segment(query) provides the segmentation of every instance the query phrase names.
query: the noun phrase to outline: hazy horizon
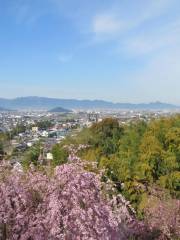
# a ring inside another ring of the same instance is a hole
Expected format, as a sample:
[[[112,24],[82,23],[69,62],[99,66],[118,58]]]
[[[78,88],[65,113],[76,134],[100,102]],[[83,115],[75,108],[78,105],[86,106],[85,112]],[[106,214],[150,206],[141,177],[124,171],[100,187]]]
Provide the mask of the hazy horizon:
[[[120,1],[116,0],[109,1],[63,0],[12,0],[6,1],[0,0],[0,63],[1,67],[0,76],[0,98],[11,98],[29,96],[46,96],[52,98],[101,100],[126,103],[146,103],[158,101],[180,105],[180,96],[179,92],[180,86],[180,19],[179,15],[180,5],[179,0],[155,0],[147,1],[139,0],[135,1],[125,0]]]
[[[170,102],[163,102],[158,100],[146,102],[129,102],[121,101],[121,102],[109,100],[107,99],[90,98],[66,98],[45,96],[24,96],[8,97],[1,97],[0,95],[0,99],[12,100],[24,98],[40,98],[57,99],[67,100],[88,101],[99,101],[110,102],[116,104],[120,103],[125,104],[152,104],[157,103],[170,104],[178,106],[180,106],[180,105]]]

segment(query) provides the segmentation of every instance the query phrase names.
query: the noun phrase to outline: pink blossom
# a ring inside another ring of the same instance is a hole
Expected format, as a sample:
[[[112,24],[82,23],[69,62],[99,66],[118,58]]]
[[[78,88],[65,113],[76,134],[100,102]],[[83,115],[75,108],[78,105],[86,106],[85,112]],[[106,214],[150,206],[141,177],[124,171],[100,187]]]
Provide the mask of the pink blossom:
[[[111,198],[108,192],[108,186],[111,186],[111,181],[106,185],[100,181],[101,175],[84,170],[84,164],[80,159],[76,157],[77,151],[71,145],[71,156],[73,151],[73,158],[78,161],[70,161],[69,163],[56,167],[52,176],[50,177],[38,171],[30,170],[27,172],[20,172],[7,170],[6,174],[0,171],[0,235],[9,240],[27,240],[31,239],[36,240],[44,240],[48,239],[53,240],[63,239],[74,240],[80,239],[87,240],[91,239],[108,240],[119,240],[127,239],[131,236],[141,234],[141,226],[129,212],[130,206],[121,195]]]

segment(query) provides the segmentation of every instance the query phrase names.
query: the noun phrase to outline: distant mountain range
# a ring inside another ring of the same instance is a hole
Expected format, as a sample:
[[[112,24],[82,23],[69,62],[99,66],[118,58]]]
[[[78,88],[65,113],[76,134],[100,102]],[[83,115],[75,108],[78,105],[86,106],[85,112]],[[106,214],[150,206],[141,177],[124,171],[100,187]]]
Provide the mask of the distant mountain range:
[[[171,109],[180,109],[180,106],[176,106],[171,104],[158,102],[136,104],[128,103],[115,103],[107,101],[99,100],[87,100],[65,99],[61,99],[42,97],[19,97],[21,98],[9,99],[0,98],[0,106],[3,108],[7,109],[26,110],[24,109],[31,110],[36,110],[34,109],[43,110],[49,110],[58,107],[62,106],[60,107],[67,109],[133,109],[150,110],[150,109],[154,110]]]
[[[54,109],[49,110],[49,112],[54,113],[71,113],[72,111],[71,110],[60,107],[55,107],[57,108],[52,108]]]
[[[11,111],[12,111],[12,110],[1,107],[0,108],[0,112]]]

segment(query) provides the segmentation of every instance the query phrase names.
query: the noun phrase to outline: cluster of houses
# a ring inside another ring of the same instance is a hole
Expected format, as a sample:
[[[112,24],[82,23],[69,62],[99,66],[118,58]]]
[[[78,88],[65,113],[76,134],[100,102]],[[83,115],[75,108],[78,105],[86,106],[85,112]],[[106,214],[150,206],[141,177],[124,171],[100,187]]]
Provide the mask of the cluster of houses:
[[[172,113],[160,111],[141,111],[129,110],[125,111],[113,110],[106,110],[97,112],[89,110],[90,111],[76,111],[71,119],[67,118],[64,116],[55,113],[39,112],[6,112],[0,113],[0,133],[4,133],[13,131],[19,124],[24,126],[23,130],[13,135],[9,144],[9,148],[6,149],[7,154],[11,155],[12,152],[16,152],[18,156],[29,148],[33,147],[34,145],[40,141],[43,142],[43,147],[40,153],[39,159],[38,161],[43,164],[46,160],[46,164],[51,161],[53,157],[51,153],[51,150],[54,145],[60,142],[69,134],[74,135],[83,128],[92,126],[92,124],[102,121],[103,118],[112,117],[118,119],[120,124],[125,124],[129,122],[134,121],[141,120],[148,121],[153,118],[157,118]],[[39,123],[43,121],[49,121],[52,125],[45,128],[39,127]],[[0,151],[0,160],[4,159],[5,152]],[[13,157],[11,160],[14,165],[19,161]]]
[[[71,133],[71,131],[79,127],[79,119],[65,119],[65,118],[55,114],[51,114],[35,112],[28,113],[24,112],[4,112],[0,114],[0,133],[7,133],[11,134],[13,131],[13,134],[10,139],[6,145],[6,150],[11,159],[10,160],[13,165],[20,161],[21,155],[27,150],[35,145],[39,142],[42,142],[43,148],[39,157],[39,161],[49,161],[52,159],[52,155],[50,152],[53,146],[54,145],[62,141],[67,135]],[[51,126],[41,127],[40,123],[44,121],[49,121]],[[4,159],[4,152],[0,153],[0,160]],[[19,131],[14,131],[18,126],[22,126],[24,127],[17,130]]]

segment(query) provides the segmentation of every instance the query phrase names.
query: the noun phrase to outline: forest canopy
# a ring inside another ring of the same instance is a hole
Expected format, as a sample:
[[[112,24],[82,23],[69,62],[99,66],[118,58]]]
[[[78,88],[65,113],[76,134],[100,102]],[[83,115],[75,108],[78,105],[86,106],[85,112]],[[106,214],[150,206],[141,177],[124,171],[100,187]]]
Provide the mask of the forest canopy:
[[[138,212],[139,217],[143,217],[144,211],[146,207],[146,200],[154,189],[162,196],[165,198],[180,198],[180,114],[172,117],[153,120],[147,123],[144,121],[139,121],[125,125],[120,125],[117,119],[104,119],[102,122],[94,124],[91,128],[85,129],[81,132],[76,140],[91,145],[88,149],[82,151],[79,156],[88,161],[97,161],[99,168],[105,168],[109,177],[117,184],[117,188],[129,199]]]

